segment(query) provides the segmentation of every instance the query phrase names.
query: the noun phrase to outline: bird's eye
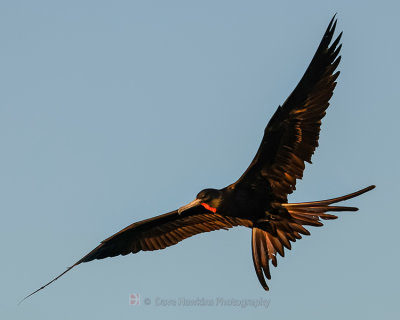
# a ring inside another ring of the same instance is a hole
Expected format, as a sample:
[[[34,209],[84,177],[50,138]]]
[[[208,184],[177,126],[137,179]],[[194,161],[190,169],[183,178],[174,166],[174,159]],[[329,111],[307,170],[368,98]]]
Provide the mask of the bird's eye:
[[[203,192],[200,194],[199,193],[199,198],[203,200],[206,200],[208,197],[207,193]]]
[[[209,200],[210,196],[210,195],[206,190],[202,190],[197,196],[197,198],[202,200],[205,201]]]

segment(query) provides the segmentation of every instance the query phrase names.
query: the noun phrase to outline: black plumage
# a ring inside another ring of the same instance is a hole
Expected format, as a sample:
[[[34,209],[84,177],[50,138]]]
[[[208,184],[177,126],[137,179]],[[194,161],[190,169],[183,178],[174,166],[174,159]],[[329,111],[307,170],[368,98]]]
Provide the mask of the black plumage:
[[[134,223],[103,241],[93,250],[60,275],[25,298],[39,291],[79,264],[99,259],[132,253],[162,249],[175,244],[187,238],[200,233],[240,226],[252,228],[252,250],[254,266],[259,280],[264,289],[269,290],[265,279],[271,279],[269,261],[277,267],[277,253],[284,257],[284,248],[291,250],[291,243],[310,233],[304,226],[322,226],[321,220],[335,219],[338,217],[326,212],[355,211],[355,207],[332,206],[332,204],[355,197],[374,188],[370,186],[354,193],[334,199],[300,203],[288,203],[287,196],[295,190],[296,180],[302,178],[306,162],[311,163],[311,158],[318,144],[321,120],[325,115],[339,74],[336,70],[340,62],[341,34],[332,42],[336,24],[335,16],[331,21],[307,70],[294,90],[283,104],[279,106],[266,127],[259,149],[247,170],[236,182],[222,189],[205,189],[198,194],[195,200],[177,210],[139,222]]]

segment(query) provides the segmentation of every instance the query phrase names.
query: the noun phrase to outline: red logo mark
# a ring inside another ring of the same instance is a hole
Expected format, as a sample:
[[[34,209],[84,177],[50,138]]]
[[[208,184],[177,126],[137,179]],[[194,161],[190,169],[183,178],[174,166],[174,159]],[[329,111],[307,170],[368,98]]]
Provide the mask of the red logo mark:
[[[138,293],[134,294],[130,294],[129,304],[132,305],[140,305],[140,297]]]

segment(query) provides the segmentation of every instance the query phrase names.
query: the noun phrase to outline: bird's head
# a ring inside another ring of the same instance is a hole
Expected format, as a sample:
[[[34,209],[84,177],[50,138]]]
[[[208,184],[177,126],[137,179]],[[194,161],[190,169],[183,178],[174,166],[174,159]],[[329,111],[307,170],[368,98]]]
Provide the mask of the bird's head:
[[[188,204],[179,208],[178,211],[179,214],[191,208],[198,206],[202,206],[211,212],[216,213],[221,203],[222,196],[222,192],[220,190],[214,189],[205,189],[201,191],[200,191],[196,197],[196,199]]]

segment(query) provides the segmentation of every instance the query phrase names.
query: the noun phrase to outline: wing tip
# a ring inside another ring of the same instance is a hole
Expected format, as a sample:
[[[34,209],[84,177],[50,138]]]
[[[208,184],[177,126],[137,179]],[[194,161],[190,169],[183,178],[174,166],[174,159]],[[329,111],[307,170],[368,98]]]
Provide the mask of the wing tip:
[[[328,47],[331,42],[336,29],[337,24],[337,20],[336,16],[337,14],[336,12],[330,21],[330,22],[325,32],[319,48],[319,49],[323,49]],[[341,31],[339,35],[337,37],[333,44],[333,47],[337,47],[335,46],[339,43],[343,33],[343,31]]]
[[[333,29],[333,32],[336,26],[337,20],[337,15],[338,13],[336,12],[331,19],[327,29],[329,30]]]
[[[336,28],[337,22],[337,17],[336,19],[337,13],[335,13],[331,19],[325,33],[325,36],[332,36],[334,33]]]
[[[40,291],[44,289],[51,284],[57,280],[76,266],[82,262],[79,261],[73,265],[69,267],[63,272],[53,279],[44,285],[42,286],[38,289],[26,296],[21,300],[18,302],[18,306],[27,299],[35,294]]]

